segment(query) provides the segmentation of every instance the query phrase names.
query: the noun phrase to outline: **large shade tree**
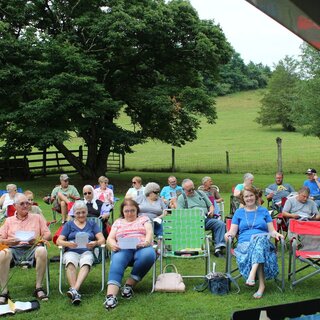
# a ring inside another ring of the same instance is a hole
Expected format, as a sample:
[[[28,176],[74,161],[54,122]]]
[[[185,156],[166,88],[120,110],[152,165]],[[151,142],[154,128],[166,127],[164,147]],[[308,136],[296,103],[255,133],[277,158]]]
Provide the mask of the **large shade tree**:
[[[195,139],[201,116],[205,116],[209,123],[214,123],[216,118],[215,104],[204,85],[203,79],[216,80],[219,65],[227,63],[231,55],[231,49],[221,29],[212,21],[200,20],[196,12],[188,1],[176,0],[171,1],[157,0],[64,0],[0,0],[0,139],[5,142],[1,149],[2,156],[27,153],[34,147],[41,149],[52,146],[57,148],[84,178],[95,177],[105,173],[107,158],[111,150],[128,152],[134,144],[141,143],[150,137],[178,147]],[[69,151],[65,144],[74,133],[83,140],[88,148],[87,161],[83,163]],[[130,117],[134,130],[123,129],[115,121],[123,111]]]

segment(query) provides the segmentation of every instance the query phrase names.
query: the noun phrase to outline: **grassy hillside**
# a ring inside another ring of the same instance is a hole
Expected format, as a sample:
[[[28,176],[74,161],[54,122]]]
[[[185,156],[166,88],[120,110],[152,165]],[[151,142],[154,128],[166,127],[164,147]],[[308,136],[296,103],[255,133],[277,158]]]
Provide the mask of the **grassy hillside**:
[[[226,168],[226,150],[230,156],[231,171],[235,173],[242,173],[248,171],[252,171],[256,173],[270,173],[275,171],[277,167],[277,151],[276,138],[281,136],[283,143],[283,168],[285,172],[301,173],[308,167],[318,167],[319,163],[318,156],[318,151],[320,144],[319,139],[315,137],[305,137],[298,133],[282,132],[281,127],[263,128],[254,121],[258,114],[262,90],[244,92],[217,98],[216,103],[218,118],[215,125],[209,125],[203,118],[202,127],[199,131],[197,140],[187,144],[181,148],[176,148],[176,166],[178,170],[183,171],[224,172]],[[163,170],[171,167],[171,147],[158,141],[150,141],[146,144],[134,146],[134,153],[126,155],[126,167],[135,170]],[[129,128],[129,119],[123,116],[119,122]]]

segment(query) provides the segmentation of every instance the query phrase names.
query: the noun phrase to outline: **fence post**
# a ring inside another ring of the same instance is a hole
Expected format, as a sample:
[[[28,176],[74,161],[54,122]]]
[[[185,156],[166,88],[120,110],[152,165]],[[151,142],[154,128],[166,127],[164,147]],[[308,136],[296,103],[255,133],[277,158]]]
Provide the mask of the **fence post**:
[[[230,168],[229,153],[230,152],[226,151],[226,170],[227,174],[230,174],[231,172]]]
[[[82,163],[83,161],[83,147],[81,146],[79,146],[79,159]]]
[[[171,151],[173,152],[171,152],[172,158],[171,171],[174,172],[176,171],[175,164],[175,149],[172,147]]]
[[[43,151],[43,158],[42,160],[43,164],[42,166],[43,176],[47,176],[46,175],[47,170],[46,163],[47,150],[46,147]]]
[[[281,169],[283,169],[282,164],[282,139],[279,137],[276,138],[277,148],[277,169],[278,167],[277,171],[280,172],[284,171]]]
[[[122,151],[121,156],[122,154],[122,170],[125,170],[125,151]]]

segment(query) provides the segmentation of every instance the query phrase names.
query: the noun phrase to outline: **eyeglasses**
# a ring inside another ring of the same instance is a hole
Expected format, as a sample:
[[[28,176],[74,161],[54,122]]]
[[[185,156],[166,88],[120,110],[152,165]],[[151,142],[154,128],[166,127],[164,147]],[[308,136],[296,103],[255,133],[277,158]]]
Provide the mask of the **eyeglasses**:
[[[173,184],[177,183],[177,181],[169,181],[169,184]]]
[[[89,195],[93,194],[91,193],[93,192],[84,192],[83,194],[84,196]]]
[[[136,213],[136,209],[132,209],[128,210],[125,210],[122,212],[127,213]]]
[[[34,199],[28,199],[29,202],[33,202]]]
[[[81,211],[79,212],[75,212],[76,215],[86,215],[87,212],[85,211]]]
[[[159,194],[161,192],[159,191],[153,191],[154,194]]]
[[[189,188],[191,189],[186,190],[188,189],[185,189],[186,192],[192,192],[196,189],[193,188]]]
[[[21,206],[26,206],[30,205],[30,202],[28,201],[24,202],[16,203]]]
[[[132,181],[132,184],[136,184],[137,182],[136,181]]]

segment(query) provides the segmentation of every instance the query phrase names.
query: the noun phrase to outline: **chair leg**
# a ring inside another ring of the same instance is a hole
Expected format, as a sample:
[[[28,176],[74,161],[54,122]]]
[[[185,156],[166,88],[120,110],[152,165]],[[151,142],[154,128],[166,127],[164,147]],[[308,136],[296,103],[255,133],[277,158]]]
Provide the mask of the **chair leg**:
[[[59,291],[61,295],[63,295],[62,286],[62,279],[64,270],[63,269],[63,250],[64,249],[60,248],[60,254],[59,271]]]
[[[101,282],[101,288],[100,292],[104,291],[105,287],[105,278],[106,266],[105,268],[106,262],[105,263],[106,257],[106,249],[104,244],[103,246],[101,246],[102,253],[101,251],[102,259],[102,269],[101,273],[102,271]]]
[[[49,260],[47,257],[46,270],[46,293],[48,297],[50,293],[50,279],[49,264]]]

